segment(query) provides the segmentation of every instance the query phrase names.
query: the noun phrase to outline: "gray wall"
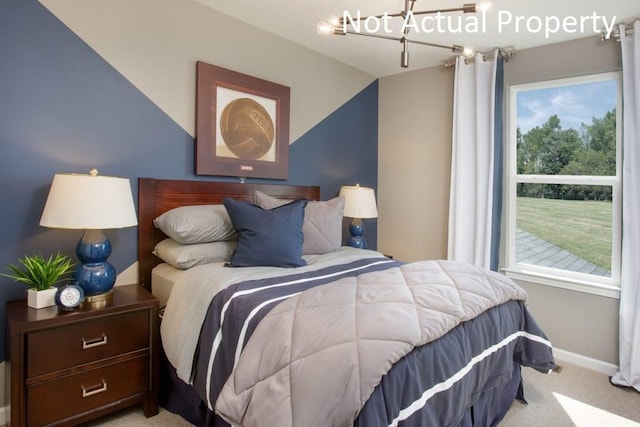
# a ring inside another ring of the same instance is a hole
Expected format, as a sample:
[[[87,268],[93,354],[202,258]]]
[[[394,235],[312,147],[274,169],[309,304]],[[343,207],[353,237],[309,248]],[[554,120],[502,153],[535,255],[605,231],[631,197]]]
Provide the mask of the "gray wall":
[[[421,259],[442,259],[447,257],[447,232],[451,154],[453,90],[454,70],[436,67],[384,77],[379,80],[379,112],[378,201],[379,205],[378,234],[378,249],[403,261],[413,261]]]

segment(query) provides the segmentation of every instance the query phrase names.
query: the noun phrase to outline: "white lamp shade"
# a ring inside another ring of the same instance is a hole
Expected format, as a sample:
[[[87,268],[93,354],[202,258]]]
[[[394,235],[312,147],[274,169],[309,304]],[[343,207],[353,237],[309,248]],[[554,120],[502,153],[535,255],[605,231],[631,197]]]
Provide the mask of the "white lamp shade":
[[[345,197],[344,215],[345,217],[358,218],[377,218],[378,215],[374,191],[372,188],[357,186],[342,186],[339,195]]]
[[[53,179],[43,213],[39,225],[52,228],[75,229],[100,229],[123,228],[137,225],[137,218],[129,180],[125,178],[84,174],[56,174]]]

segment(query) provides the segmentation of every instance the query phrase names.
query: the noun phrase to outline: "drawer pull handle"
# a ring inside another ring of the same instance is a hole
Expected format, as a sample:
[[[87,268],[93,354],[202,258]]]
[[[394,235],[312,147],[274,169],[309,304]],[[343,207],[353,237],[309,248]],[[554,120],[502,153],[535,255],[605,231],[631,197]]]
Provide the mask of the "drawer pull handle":
[[[98,385],[90,387],[86,387],[82,384],[82,398],[87,397],[101,393],[107,391],[107,384],[106,382],[103,378],[102,381],[100,385]]]
[[[87,349],[107,344],[107,337],[103,332],[102,337],[89,340],[84,340],[86,339],[82,338],[82,347],[83,349]]]

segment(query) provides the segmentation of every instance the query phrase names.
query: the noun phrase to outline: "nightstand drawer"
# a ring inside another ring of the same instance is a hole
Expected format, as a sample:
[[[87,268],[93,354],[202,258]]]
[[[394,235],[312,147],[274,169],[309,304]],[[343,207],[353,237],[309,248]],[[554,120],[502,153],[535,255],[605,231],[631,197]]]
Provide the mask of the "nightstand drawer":
[[[148,354],[130,360],[85,371],[72,375],[62,377],[58,379],[28,386],[27,395],[27,425],[43,425],[64,419],[73,415],[77,415],[132,396],[139,395],[147,391],[149,387],[149,358]]]
[[[86,363],[97,361],[122,354],[149,347],[150,327],[149,311],[145,310],[138,313],[75,324],[32,333],[27,336],[27,378],[32,378],[44,374],[58,371],[66,368],[77,367]]]

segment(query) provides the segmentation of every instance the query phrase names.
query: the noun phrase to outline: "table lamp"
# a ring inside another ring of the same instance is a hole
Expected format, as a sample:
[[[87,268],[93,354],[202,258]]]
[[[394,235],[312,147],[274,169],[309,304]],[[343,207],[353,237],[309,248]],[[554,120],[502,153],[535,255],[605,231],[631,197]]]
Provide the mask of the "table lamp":
[[[98,171],[94,169],[88,174],[56,174],[53,179],[40,223],[43,227],[69,229],[86,229],[85,233],[76,246],[76,253],[80,262],[74,274],[74,281],[84,289],[85,301],[94,302],[109,300],[112,296],[112,291],[116,278],[115,268],[107,261],[112,249],[111,243],[101,229],[123,228],[137,225],[137,218],[129,180],[125,178],[98,175]]]
[[[350,236],[346,244],[353,247],[365,249],[367,245],[364,236],[364,228],[363,218],[377,218],[378,214],[376,204],[374,191],[372,188],[362,187],[357,184],[354,186],[342,186],[339,195],[345,197],[344,216],[353,218],[349,226]]]

